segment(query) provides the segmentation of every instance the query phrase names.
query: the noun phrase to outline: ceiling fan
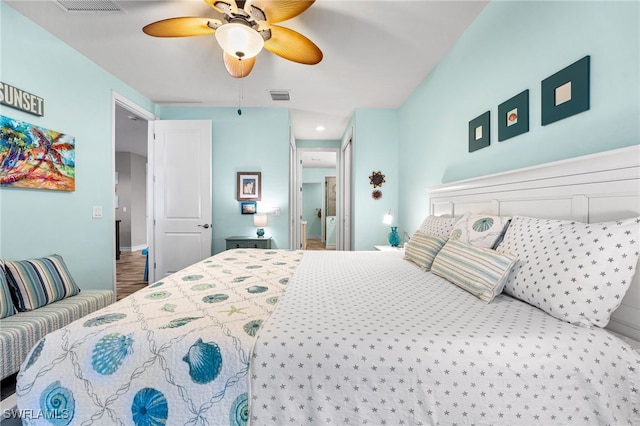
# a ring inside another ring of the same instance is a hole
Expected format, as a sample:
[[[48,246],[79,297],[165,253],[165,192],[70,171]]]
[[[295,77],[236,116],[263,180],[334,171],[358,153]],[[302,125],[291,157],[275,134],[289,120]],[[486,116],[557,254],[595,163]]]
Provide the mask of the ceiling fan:
[[[204,0],[212,8],[223,14],[223,20],[201,17],[177,17],[158,21],[145,26],[142,30],[148,35],[158,37],[186,37],[215,34],[216,39],[224,51],[223,58],[225,66],[230,75],[236,78],[246,77],[253,68],[256,56],[263,48],[285,59],[303,64],[314,65],[320,62],[323,57],[322,51],[310,40],[298,32],[275,24],[292,18],[301,14],[311,6],[315,0]]]

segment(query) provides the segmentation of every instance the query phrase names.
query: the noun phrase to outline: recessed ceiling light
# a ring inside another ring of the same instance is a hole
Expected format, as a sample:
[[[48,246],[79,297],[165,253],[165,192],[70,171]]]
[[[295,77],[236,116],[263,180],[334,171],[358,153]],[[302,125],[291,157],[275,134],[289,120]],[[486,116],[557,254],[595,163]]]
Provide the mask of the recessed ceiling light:
[[[316,131],[321,132],[325,130],[325,127],[322,125],[318,125],[315,129]]]

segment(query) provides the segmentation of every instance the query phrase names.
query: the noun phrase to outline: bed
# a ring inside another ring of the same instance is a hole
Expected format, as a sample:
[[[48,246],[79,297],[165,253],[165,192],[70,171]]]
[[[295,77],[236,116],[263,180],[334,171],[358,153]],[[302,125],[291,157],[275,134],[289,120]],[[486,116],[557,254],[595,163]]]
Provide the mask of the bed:
[[[319,252],[243,249],[226,251],[182,270],[41,340],[23,364],[16,386],[17,403],[26,424],[229,424],[233,425],[336,424],[405,425],[436,424],[640,424],[640,353],[632,347],[640,340],[640,286],[637,275],[640,203],[640,150],[638,146],[431,188],[429,215],[412,240],[419,241],[423,229],[429,244],[444,235],[427,272],[400,252]],[[489,248],[468,248],[445,226],[479,214],[508,224]],[[492,264],[505,260],[497,288],[477,290],[482,279],[458,282],[468,260],[479,253],[490,257]],[[575,267],[591,287],[561,281],[563,273]],[[564,294],[566,284],[580,289],[578,294]],[[534,236],[523,245],[523,236],[535,229]],[[589,261],[572,264],[571,256]]]

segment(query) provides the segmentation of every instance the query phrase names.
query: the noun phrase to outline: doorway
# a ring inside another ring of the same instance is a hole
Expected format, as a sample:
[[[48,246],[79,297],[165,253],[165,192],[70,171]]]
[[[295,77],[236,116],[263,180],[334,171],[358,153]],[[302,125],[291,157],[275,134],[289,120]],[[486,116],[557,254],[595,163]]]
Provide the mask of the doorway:
[[[337,164],[338,148],[298,148],[297,175],[299,179],[299,187],[296,211],[299,211],[300,247],[304,250],[334,250],[336,246],[336,230],[337,226],[336,207],[337,198],[336,194]]]
[[[119,300],[148,285],[147,263],[148,243],[147,233],[149,216],[148,201],[149,196],[147,172],[148,158],[148,123],[156,118],[152,114],[122,97],[114,93],[112,104],[114,190],[113,205],[115,221],[114,226],[115,289],[117,298]]]

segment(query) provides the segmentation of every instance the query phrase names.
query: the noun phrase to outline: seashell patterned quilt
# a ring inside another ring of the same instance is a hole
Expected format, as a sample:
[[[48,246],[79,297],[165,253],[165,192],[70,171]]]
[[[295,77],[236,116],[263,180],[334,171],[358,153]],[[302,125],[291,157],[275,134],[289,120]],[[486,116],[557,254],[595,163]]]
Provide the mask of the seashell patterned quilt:
[[[167,277],[120,301],[48,335],[36,345],[23,365],[17,381],[16,394],[24,424],[143,425],[182,424],[245,424],[248,416],[249,366],[250,353],[257,330],[271,313],[299,262],[303,252],[276,250],[247,250],[239,249],[221,253]]]

